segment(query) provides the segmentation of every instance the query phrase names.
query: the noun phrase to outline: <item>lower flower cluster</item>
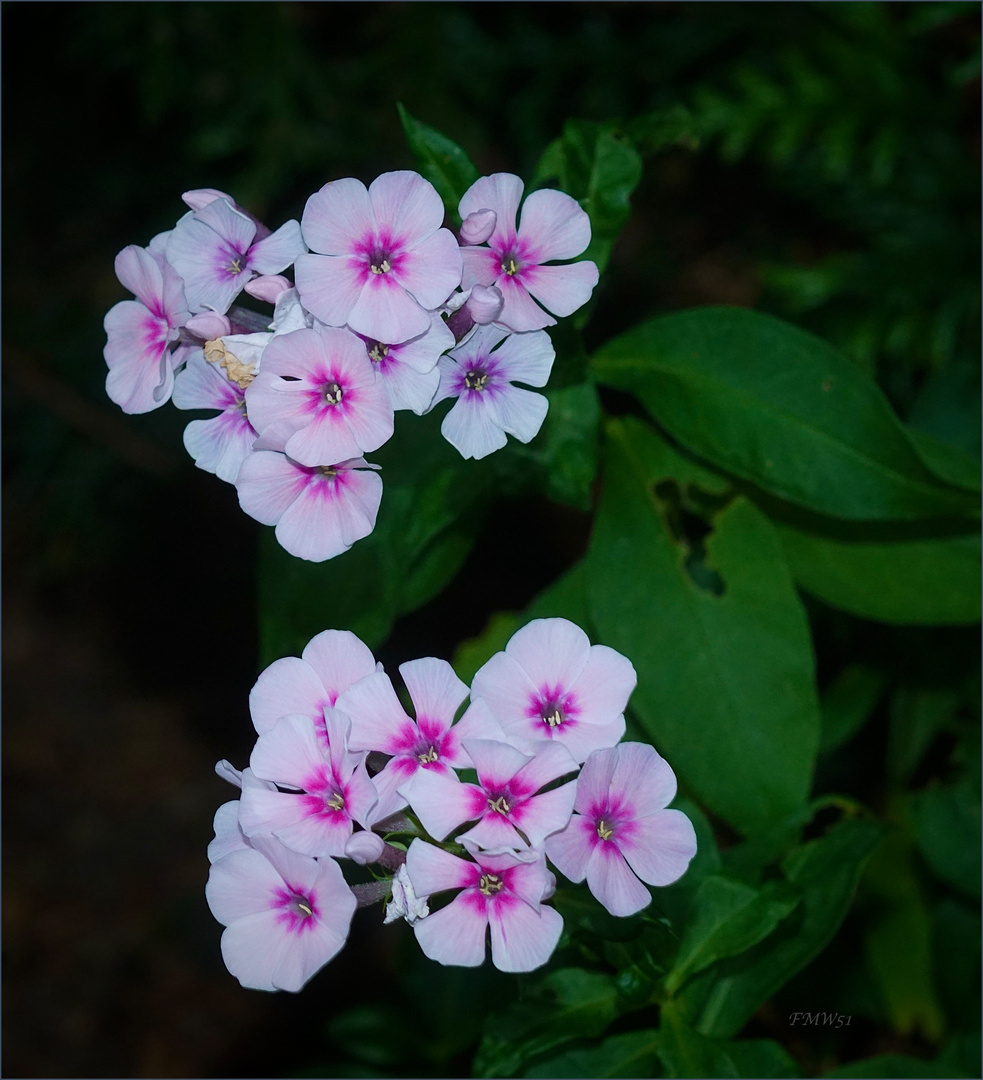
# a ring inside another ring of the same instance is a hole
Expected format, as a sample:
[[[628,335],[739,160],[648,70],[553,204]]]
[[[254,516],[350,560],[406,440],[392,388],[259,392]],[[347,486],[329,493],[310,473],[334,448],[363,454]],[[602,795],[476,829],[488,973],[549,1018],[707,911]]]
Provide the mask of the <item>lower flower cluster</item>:
[[[443,659],[423,658],[399,665],[414,716],[405,712],[392,682],[366,646],[349,631],[326,630],[311,640],[301,656],[279,659],[262,673],[250,694],[250,711],[258,736],[246,770],[220,761],[216,771],[240,789],[240,796],[217,810],[206,896],[214,916],[225,926],[221,946],[228,969],[248,988],[297,991],[343,947],[356,907],[386,901],[385,921],[407,920],[426,956],[445,965],[479,966],[490,942],[492,961],[502,971],[527,972],[545,964],[558,944],[564,921],[549,901],[556,891],[555,872],[589,889],[613,915],[633,915],[652,901],[647,885],[666,886],[681,877],[697,849],[690,819],[668,806],[677,789],[671,766],[648,744],[620,741],[625,731],[624,710],[637,680],[631,662],[564,619],[540,619],[526,625],[475,674],[470,691]],[[349,885],[339,859],[370,868],[372,881]]]

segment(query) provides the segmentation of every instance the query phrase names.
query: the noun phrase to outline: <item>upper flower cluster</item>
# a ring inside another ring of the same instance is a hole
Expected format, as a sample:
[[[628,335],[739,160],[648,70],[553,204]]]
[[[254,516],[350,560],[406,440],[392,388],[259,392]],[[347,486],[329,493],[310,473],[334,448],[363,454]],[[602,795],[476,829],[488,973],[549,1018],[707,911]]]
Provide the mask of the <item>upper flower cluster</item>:
[[[302,217],[271,231],[221,191],[200,188],[182,196],[189,209],[170,231],[155,237],[147,248],[128,246],[116,259],[117,277],[137,297],[114,306],[106,316],[107,394],[128,413],[150,412],[172,398],[179,408],[217,410],[217,416],[189,423],[184,442],[198,466],[235,485],[244,511],[276,529],[277,539],[291,554],[317,561],[335,556],[374,529],[383,483],[365,458],[391,438],[398,409],[423,414],[448,397],[456,399],[440,430],[465,458],[481,458],[506,444],[508,434],[526,443],[538,433],[547,412],[547,398],[515,384],[544,387],[555,357],[544,328],[586,303],[597,280],[597,267],[589,261],[551,265],[581,255],[590,240],[590,219],[574,200],[560,191],[540,190],[528,195],[516,226],[523,186],[519,177],[500,173],[477,180],[459,202],[463,223],[458,237],[443,225],[444,207],[433,185],[413,171],[395,171],[378,176],[368,187],[353,177],[330,182],[309,198]],[[236,304],[242,292],[274,308],[267,316]]]
[[[625,730],[624,709],[637,679],[630,662],[564,619],[532,621],[478,671],[469,690],[445,661],[425,657],[399,666],[414,714],[405,712],[391,680],[352,633],[328,630],[311,640],[301,656],[281,659],[262,672],[249,697],[258,739],[243,772],[221,762],[218,771],[242,789],[240,799],[226,804],[216,814],[207,897],[215,917],[226,926],[222,948],[228,968],[248,987],[297,990],[343,945],[356,906],[388,899],[386,922],[405,917],[425,954],[444,964],[475,966],[484,961],[489,937],[493,964],[505,971],[529,971],[545,963],[558,943],[564,921],[548,902],[557,887],[553,869],[588,888],[613,915],[631,915],[651,902],[647,885],[667,885],[682,876],[697,847],[693,827],[682,812],[666,808],[677,790],[672,770],[650,745],[619,742]],[[349,886],[336,859],[375,865],[375,881]],[[474,770],[474,781],[461,780],[462,769]]]

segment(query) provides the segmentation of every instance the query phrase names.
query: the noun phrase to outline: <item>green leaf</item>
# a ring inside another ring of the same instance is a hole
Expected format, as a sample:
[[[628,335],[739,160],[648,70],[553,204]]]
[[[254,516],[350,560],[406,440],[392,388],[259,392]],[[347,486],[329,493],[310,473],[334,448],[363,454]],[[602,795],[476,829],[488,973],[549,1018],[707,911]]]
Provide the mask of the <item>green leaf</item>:
[[[979,622],[981,614],[981,569],[979,535],[887,542],[852,542],[811,534],[786,525],[778,526],[788,562],[798,584],[829,605],[862,617],[890,623],[913,625],[947,625]]]
[[[692,918],[688,924],[674,965],[665,982],[667,991],[673,993],[692,975],[718,960],[744,952],[770,934],[795,907],[798,902],[781,883],[770,883],[760,890],[724,876],[710,876],[701,881],[694,898]]]
[[[773,526],[744,498],[730,502],[716,515],[697,574],[692,570],[693,545],[673,533],[671,492],[662,497],[663,481],[691,477],[693,468],[652,431],[636,420],[610,423],[602,496],[588,557],[588,600],[601,640],[630,657],[640,678],[630,705],[649,735],[700,800],[742,832],[753,831],[798,809],[807,797],[818,740],[819,718],[811,643],[806,618],[790,579]]]
[[[633,1078],[656,1075],[659,1065],[659,1059],[656,1051],[658,1032],[651,1030],[611,1036],[592,1046],[572,1049],[543,1061],[524,1072],[522,1076],[533,1078]]]
[[[910,796],[909,811],[914,839],[921,854],[936,876],[967,896],[979,901],[981,894],[981,820],[979,792],[967,777],[950,786],[930,788]]]
[[[402,125],[419,171],[434,186],[441,198],[450,217],[455,223],[459,223],[458,205],[465,192],[479,177],[478,171],[462,148],[438,131],[414,119],[401,103],[396,103]]]
[[[585,562],[581,561],[575,564],[538,595],[526,610],[521,624],[540,618],[565,618],[581,627],[590,635],[592,625],[587,603],[587,570]]]
[[[943,1018],[933,981],[931,966],[930,917],[922,891],[911,864],[910,842],[899,829],[887,834],[872,856],[863,879],[863,899],[868,911],[864,941],[864,951],[869,969],[885,1003],[893,1029],[900,1034],[909,1035],[916,1031],[934,1043],[942,1034]]]
[[[518,1075],[534,1058],[575,1039],[601,1035],[617,1014],[617,994],[614,982],[609,976],[576,968],[567,968],[552,972],[504,1010],[491,1014],[486,1020],[483,1038],[473,1062],[473,1075],[477,1077],[509,1077]]]
[[[590,510],[592,506],[592,489],[597,470],[599,434],[601,411],[596,389],[591,381],[545,391],[550,408],[541,432],[529,449],[530,455],[542,471],[542,487],[548,498],[583,510]]]
[[[948,1067],[929,1061],[899,1054],[884,1054],[846,1064],[823,1074],[828,1078],[850,1078],[880,1080],[931,1080],[931,1078],[953,1078],[960,1075]]]
[[[650,157],[669,146],[682,146],[688,149],[697,149],[699,145],[699,126],[697,120],[687,107],[678,104],[658,109],[631,121],[628,127],[628,133],[643,157]]]
[[[909,433],[915,446],[926,465],[938,476],[949,484],[965,488],[970,491],[979,491],[981,484],[980,462],[965,452],[924,431],[909,427]]]
[[[760,1005],[823,949],[843,920],[867,858],[879,838],[880,827],[866,821],[844,820],[832,827],[825,836],[802,845],[783,860],[782,869],[785,879],[799,890],[802,898],[798,909],[772,933],[751,950],[732,961],[724,961],[696,976],[678,998],[700,1033],[727,1038],[740,1031]]]
[[[675,1006],[670,1003],[662,1008],[662,1022],[657,1043],[658,1053],[666,1067],[666,1076],[672,1078],[706,1077],[731,1078],[775,1078],[798,1077],[800,1073],[794,1060],[776,1043],[770,1040],[723,1041],[700,1034],[687,1024]]]
[[[906,786],[934,740],[941,731],[954,726],[960,703],[960,695],[957,689],[919,686],[913,687],[901,685],[891,693],[887,758],[887,773],[890,780],[897,788]]]
[[[854,520],[909,520],[974,513],[979,498],[943,482],[927,467],[879,387],[827,343],[780,320],[739,308],[708,307],[652,319],[608,343],[595,354],[590,365],[597,381],[636,395],[673,437],[701,457],[776,496],[827,515]]]
[[[531,186],[542,186],[546,180],[556,180],[561,189],[578,200],[591,219],[592,239],[582,258],[593,260],[601,271],[607,265],[614,242],[630,213],[630,197],[642,176],[641,159],[625,133],[614,125],[582,120],[568,120],[564,127],[563,135],[548,146],[534,174]]]
[[[491,615],[483,631],[478,636],[464,641],[459,645],[452,662],[452,666],[460,679],[469,684],[478,670],[496,653],[503,650],[508,641],[524,622],[519,615],[511,612],[496,612]]]
[[[826,688],[821,697],[822,726],[820,744],[820,754],[829,754],[848,743],[864,725],[884,693],[887,679],[883,671],[861,664],[852,664],[845,668],[835,680]]]

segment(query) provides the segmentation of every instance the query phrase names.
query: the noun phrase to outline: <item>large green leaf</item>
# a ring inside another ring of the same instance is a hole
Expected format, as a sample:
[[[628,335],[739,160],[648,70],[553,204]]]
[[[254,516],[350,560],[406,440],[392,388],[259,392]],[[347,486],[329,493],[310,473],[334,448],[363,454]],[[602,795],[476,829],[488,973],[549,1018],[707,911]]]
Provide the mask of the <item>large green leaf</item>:
[[[452,221],[459,222],[458,205],[465,192],[479,177],[478,171],[462,148],[438,131],[414,119],[402,104],[397,103],[397,109],[408,141],[420,173],[433,184],[441,198]]]
[[[779,529],[788,562],[797,582],[809,592],[830,605],[862,617],[890,623],[930,625],[974,623],[981,619],[981,566],[979,534],[932,539],[885,542],[847,541],[813,534],[782,524]]]
[[[794,850],[781,862],[785,879],[799,890],[802,899],[797,910],[766,938],[748,952],[707,969],[692,980],[678,998],[696,1028],[704,1034],[728,1038],[739,1032],[759,1007],[824,948],[842,922],[868,856],[880,836],[880,827],[868,822],[848,819],[837,823],[827,834]]]
[[[616,237],[630,214],[630,197],[642,176],[642,161],[628,137],[616,125],[583,120],[568,120],[561,136],[548,146],[537,167],[532,184],[539,187],[549,180],[556,180],[562,190],[578,200],[591,219],[592,239],[583,257],[594,261],[601,271],[606,266]]]
[[[887,680],[886,675],[878,669],[862,664],[852,664],[847,666],[823,692],[821,700],[822,727],[820,745],[820,754],[831,753],[850,741],[865,724],[884,693]]]
[[[696,470],[647,427],[636,420],[610,423],[602,495],[588,558],[588,597],[591,614],[602,641],[630,657],[640,678],[630,705],[658,748],[702,801],[740,831],[753,831],[798,809],[807,797],[818,742],[819,720],[812,651],[807,621],[789,575],[775,531],[766,518],[745,498],[734,499],[715,515],[704,558],[693,565],[694,547],[674,533],[672,495],[661,482],[669,480],[688,485]]]
[[[602,974],[577,968],[565,968],[550,973],[526,992],[523,997],[487,1018],[483,1038],[473,1062],[473,1075],[477,1077],[509,1077],[519,1075],[535,1058],[576,1039],[599,1036],[614,1019],[618,1010],[617,994],[613,979]]]
[[[730,878],[715,875],[706,878],[701,882],[694,896],[691,919],[687,925],[674,965],[665,982],[667,991],[674,992],[692,975],[717,961],[740,953],[755,945],[774,930],[777,926],[796,906],[798,899],[781,883],[770,883],[760,890]]]
[[[965,895],[978,901],[981,893],[981,817],[979,791],[967,777],[949,786],[929,788],[910,796],[909,810],[914,838],[920,852],[929,866],[938,877]]]
[[[595,354],[590,365],[598,381],[636,395],[674,438],[709,461],[779,497],[834,517],[858,520],[907,520],[965,514],[978,510],[978,496],[942,480],[928,467],[877,385],[827,343],[776,318],[739,308],[707,307],[656,318],[610,341]]]

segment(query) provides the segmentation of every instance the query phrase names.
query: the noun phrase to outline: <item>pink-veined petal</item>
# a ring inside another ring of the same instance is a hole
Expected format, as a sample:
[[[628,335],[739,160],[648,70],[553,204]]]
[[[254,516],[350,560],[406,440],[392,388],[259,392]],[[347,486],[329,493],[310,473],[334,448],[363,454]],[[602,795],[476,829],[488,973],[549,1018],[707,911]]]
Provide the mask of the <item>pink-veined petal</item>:
[[[214,863],[234,851],[249,849],[249,846],[238,822],[239,800],[232,800],[221,805],[215,813],[213,821],[214,837],[207,847],[207,856],[210,863]]]
[[[259,736],[250,757],[250,768],[257,777],[284,786],[304,789],[306,780],[324,768],[325,760],[313,720],[308,715],[290,714],[281,717],[270,730]]]
[[[482,786],[488,791],[504,787],[521,768],[530,762],[530,757],[504,742],[498,742],[483,740],[468,740],[464,746],[476,769]]]
[[[163,304],[163,274],[160,264],[147,250],[137,245],[129,245],[116,256],[114,267],[117,278],[147,309],[161,317],[165,312]]]
[[[503,377],[511,382],[518,382],[538,387],[545,386],[548,381],[555,357],[555,352],[548,334],[544,331],[533,331],[528,333],[508,335],[493,355]]]
[[[489,396],[465,391],[444,418],[441,425],[441,433],[461,454],[466,459],[480,459],[505,446],[507,442],[506,434],[496,422],[497,416],[493,402]]]
[[[349,745],[353,751],[377,751],[388,754],[398,754],[402,748],[401,737],[412,726],[412,722],[403,709],[388,676],[382,672],[372,672],[355,682],[337,698],[337,707],[347,713],[352,723]]]
[[[507,905],[493,902],[488,905],[488,916],[493,964],[500,970],[507,972],[528,972],[540,967],[547,962],[555,949],[563,929],[563,918],[552,908],[542,905],[537,911],[523,903]]]
[[[479,872],[475,865],[419,839],[413,839],[407,854],[406,866],[416,895],[421,897],[446,890],[467,888],[478,880]]]
[[[212,419],[191,421],[184,430],[183,443],[199,469],[212,473],[225,482],[234,484],[243,462],[250,454],[257,435],[242,412],[224,412]]]
[[[518,236],[530,246],[538,262],[572,259],[583,252],[591,241],[591,226],[589,216],[571,196],[563,192],[551,189],[541,189],[530,194],[523,204],[518,231]]]
[[[593,751],[586,760],[578,778],[575,808],[579,813],[589,815],[593,807],[606,804],[611,790],[612,780],[618,760],[618,751],[613,747]]]
[[[433,235],[425,239],[412,249],[403,253],[396,279],[426,310],[433,310],[443,303],[460,284],[462,277],[462,252],[452,233],[446,229],[441,229]]]
[[[263,854],[251,848],[244,848],[231,853],[212,865],[205,891],[209,907],[217,921],[225,925],[268,910],[270,892],[283,884],[280,876]]]
[[[545,850],[548,857],[561,873],[571,881],[577,883],[582,882],[585,878],[590,857],[597,837],[594,822],[578,814],[574,814],[566,828],[548,837],[545,842]]]
[[[311,930],[295,936],[289,947],[283,951],[271,977],[273,984],[277,989],[295,993],[300,991],[307,982],[341,950],[348,936],[340,936],[319,921]]]
[[[615,844],[609,841],[599,843],[593,850],[587,869],[586,881],[592,894],[611,914],[622,917],[634,914],[651,903],[651,894],[632,871]]]
[[[442,201],[433,186],[418,173],[408,170],[400,170],[381,174],[369,185],[368,194],[377,227],[381,232],[388,231],[401,247],[414,247],[433,235],[442,225],[444,214]],[[437,304],[452,290],[448,289]]]
[[[572,686],[581,710],[580,718],[589,723],[609,723],[624,712],[629,698],[637,683],[637,675],[629,660],[611,648],[601,645],[591,647],[587,664],[573,682]]]
[[[504,299],[504,306],[497,322],[516,332],[522,332],[539,330],[556,324],[556,320],[533,300],[518,276],[501,275],[493,282],[502,292]]]
[[[249,250],[249,268],[261,275],[278,275],[306,251],[301,232],[300,224],[295,220],[290,220],[268,236],[253,245]]]
[[[431,657],[426,657],[400,664],[399,670],[413,703],[418,721],[423,717],[439,723],[445,730],[450,727],[458,708],[468,695],[468,686],[458,678],[450,664],[444,660]]]
[[[665,808],[675,797],[677,786],[673,770],[651,745],[631,742],[618,745],[618,760],[611,780],[612,788],[621,794],[625,802],[631,806],[635,817],[650,815]]]
[[[506,645],[506,654],[517,662],[537,689],[558,686],[567,692],[587,665],[591,648],[589,639],[582,629],[570,621],[562,618],[536,619],[516,632]]]
[[[519,662],[505,651],[492,656],[478,671],[472,680],[472,701],[483,700],[497,722],[501,725],[507,736],[511,737],[513,729],[518,729],[524,737],[528,734],[529,726],[527,711],[537,692],[537,688]]]
[[[694,828],[688,817],[680,811],[667,809],[637,819],[629,833],[617,837],[616,841],[630,867],[643,881],[656,886],[668,886],[683,876],[697,849],[697,841]]]
[[[236,977],[244,988],[263,990],[271,992],[277,989],[272,980],[273,972],[279,962],[287,943],[278,923],[277,914],[273,909],[269,909],[237,921],[225,929],[221,938],[221,949],[224,963],[232,975]]]
[[[549,311],[556,315],[564,317],[572,314],[588,302],[599,278],[597,266],[591,261],[587,260],[571,264],[559,266],[529,266],[523,270],[522,282],[530,294]]]
[[[315,670],[301,658],[286,657],[276,660],[261,673],[249,694],[249,707],[254,726],[260,735],[271,730],[279,719],[290,714],[304,714],[313,721],[322,716],[324,706],[330,704],[329,696]]]
[[[558,738],[578,762],[585,762],[594,751],[615,746],[622,738],[626,730],[624,716],[622,715],[607,724],[583,723],[579,722],[562,725],[553,732],[553,739]]]
[[[517,827],[522,831],[534,848],[540,848],[547,837],[565,828],[569,822],[572,814],[576,787],[575,781],[532,797],[518,806],[512,817]]]
[[[309,484],[283,513],[276,527],[276,538],[287,552],[297,557],[317,562],[332,558],[345,551],[357,540],[369,535],[374,525],[344,493],[327,482],[314,482]]]
[[[344,413],[344,419],[361,454],[370,452],[380,447],[392,437],[394,426],[394,410],[384,383],[381,377],[376,377],[373,382],[358,388],[356,404]],[[335,458],[335,462],[346,458]]]
[[[329,703],[334,705],[338,695],[348,689],[352,684],[375,670],[375,659],[370,649],[350,630],[325,630],[312,638],[302,652],[302,659],[317,673],[328,693]]]
[[[284,447],[284,451],[297,462],[308,467],[327,466],[361,455],[363,448],[353,434],[339,405],[318,411],[308,423],[291,434]]]
[[[446,906],[414,924],[414,930],[418,943],[426,956],[446,966],[478,967],[484,962],[487,920],[465,896],[460,896]]]
[[[311,250],[327,255],[342,255],[353,251],[359,243],[375,233],[376,223],[367,189],[358,179],[344,178],[326,184],[307,200],[301,223],[303,238]]]
[[[243,463],[235,481],[240,504],[245,513],[266,525],[275,525],[310,483],[310,476],[287,459],[284,454],[271,451],[259,450],[253,452]]]
[[[344,255],[301,254],[295,261],[294,272],[296,286],[303,306],[322,322],[334,327],[344,326],[362,291],[362,283],[358,271],[352,268],[350,256]]]
[[[519,387],[505,386],[496,394],[495,401],[498,422],[504,430],[523,443],[527,443],[538,434],[546,417],[548,409],[548,401],[545,396]]]
[[[365,283],[355,303],[348,314],[347,321],[352,330],[372,339],[389,343],[399,343],[418,336],[426,331],[430,324],[429,314],[406,289],[401,286],[392,274],[371,274]],[[316,309],[311,309],[320,318]]]
[[[221,369],[205,360],[203,351],[198,349],[191,354],[184,369],[175,376],[172,400],[178,409],[224,409],[237,406],[242,399],[242,391],[233,383],[228,380]]]
[[[492,286],[502,273],[499,257],[487,247],[461,248],[462,266],[462,276],[461,285],[464,290],[469,290],[475,285]]]
[[[410,779],[399,787],[400,794],[407,800],[428,833],[436,839],[442,840],[459,825],[479,817],[486,808],[487,801],[480,789],[470,784],[462,784],[454,775],[446,776],[433,770],[418,769]]]

